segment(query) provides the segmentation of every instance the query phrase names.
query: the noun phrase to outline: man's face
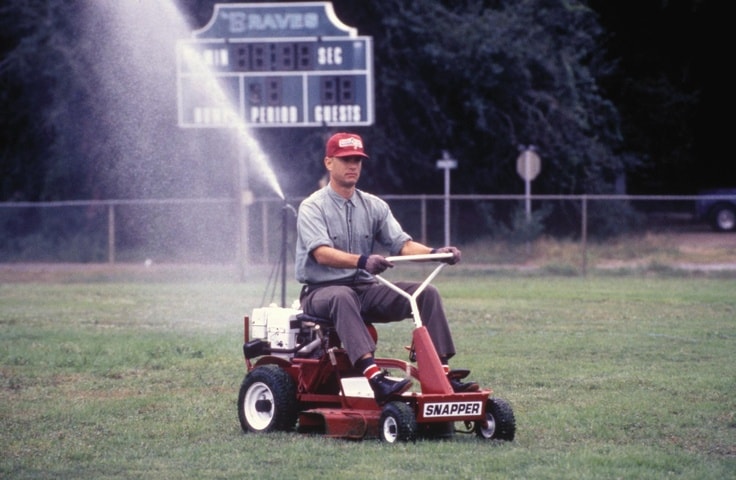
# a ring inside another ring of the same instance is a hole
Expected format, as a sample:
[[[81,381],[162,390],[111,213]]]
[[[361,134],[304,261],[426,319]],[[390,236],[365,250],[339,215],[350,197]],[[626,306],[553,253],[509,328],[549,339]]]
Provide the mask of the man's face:
[[[329,172],[331,180],[338,186],[343,187],[353,187],[357,184],[361,170],[363,157],[359,156],[348,156],[346,157],[327,157],[325,160],[326,167]]]

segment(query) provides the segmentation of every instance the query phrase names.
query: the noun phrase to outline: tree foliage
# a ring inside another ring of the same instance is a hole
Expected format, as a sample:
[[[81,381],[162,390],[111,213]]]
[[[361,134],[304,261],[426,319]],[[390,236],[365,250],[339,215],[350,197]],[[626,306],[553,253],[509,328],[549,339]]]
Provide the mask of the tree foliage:
[[[7,2],[0,6],[0,29],[3,33],[0,69],[2,116],[0,130],[2,137],[2,199],[9,198],[35,200],[50,196],[64,197],[63,184],[58,180],[63,174],[57,163],[48,161],[54,151],[52,147],[61,135],[62,99],[72,89],[80,93],[84,90],[83,78],[73,78],[73,57],[67,47],[74,29],[63,3],[32,0],[25,2]],[[70,154],[63,159],[73,162]],[[64,168],[74,169],[74,164]]]
[[[333,1],[339,19],[374,40],[376,121],[372,127],[354,129],[365,136],[371,156],[361,186],[377,193],[440,193],[442,182],[434,163],[446,149],[460,165],[453,173],[453,193],[522,193],[524,185],[515,172],[519,145],[535,145],[542,159],[542,173],[534,183],[535,193],[612,193],[618,177],[636,175],[654,140],[645,143],[646,133],[624,122],[611,94],[612,86],[625,84],[626,74],[603,47],[610,38],[587,0],[383,0],[379,2]],[[2,117],[0,160],[3,175],[0,198],[32,200],[127,196],[164,196],[228,194],[231,168],[227,157],[232,146],[220,132],[182,132],[175,127],[175,57],[149,58],[134,45],[100,45],[116,21],[108,4],[107,15],[84,0],[8,0],[0,6],[0,74]],[[261,129],[255,133],[270,154],[287,191],[295,196],[311,192],[322,172],[323,145],[328,129]],[[633,99],[671,107],[682,118],[693,108],[692,98],[668,82],[663,88],[639,86]],[[180,0],[175,5],[185,13],[192,29],[209,21],[215,1]],[[142,65],[159,77],[155,87],[134,72]],[[151,120],[131,119],[141,111]],[[137,35],[153,37],[156,32],[144,30]],[[107,65],[123,73],[113,78]],[[120,97],[120,87],[126,87],[129,96]],[[161,102],[167,106],[152,108],[152,102]],[[678,151],[687,157],[687,146]]]
[[[383,136],[378,144],[385,147],[382,157],[401,159],[400,170],[410,170],[424,180],[413,183],[424,187],[434,175],[432,167],[441,150],[447,149],[460,161],[458,175],[465,192],[472,193],[518,193],[523,187],[514,170],[518,145],[534,144],[542,156],[544,174],[539,180],[539,189],[551,193],[596,193],[608,191],[614,175],[625,168],[625,161],[615,154],[621,140],[616,109],[599,91],[597,79],[608,72],[597,53],[597,37],[601,32],[595,13],[581,4],[557,0],[518,2],[440,2],[429,0],[408,3],[397,1],[381,3],[381,8],[394,13],[383,17],[382,31],[376,35],[377,57],[382,59],[378,74],[379,118],[386,119],[377,125]],[[401,178],[401,171],[396,168],[393,174]]]

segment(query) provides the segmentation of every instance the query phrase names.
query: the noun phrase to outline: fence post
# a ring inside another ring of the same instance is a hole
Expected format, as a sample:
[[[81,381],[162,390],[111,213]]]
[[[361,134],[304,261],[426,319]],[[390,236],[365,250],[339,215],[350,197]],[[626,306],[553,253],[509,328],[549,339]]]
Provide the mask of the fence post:
[[[115,211],[114,206],[112,203],[108,205],[108,263],[113,264],[115,263]]]
[[[583,276],[587,276],[587,195],[582,195],[581,230],[582,263],[582,272]]]
[[[270,244],[269,233],[268,208],[268,203],[265,200],[261,201],[262,229],[262,255],[258,258],[265,259],[267,262],[270,257],[269,244]]]
[[[426,195],[422,195],[421,198],[421,243],[426,245],[428,240],[427,239],[427,218]]]

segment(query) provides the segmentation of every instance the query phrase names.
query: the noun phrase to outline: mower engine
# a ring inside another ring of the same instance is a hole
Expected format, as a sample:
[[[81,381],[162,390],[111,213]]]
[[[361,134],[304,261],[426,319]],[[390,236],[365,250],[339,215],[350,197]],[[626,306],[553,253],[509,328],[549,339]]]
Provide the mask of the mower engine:
[[[244,352],[247,359],[263,355],[273,355],[290,361],[294,356],[307,357],[312,354],[317,355],[321,342],[314,325],[302,321],[299,317],[302,313],[301,309],[277,307],[273,304],[268,307],[255,308],[250,319],[250,340],[244,346]]]

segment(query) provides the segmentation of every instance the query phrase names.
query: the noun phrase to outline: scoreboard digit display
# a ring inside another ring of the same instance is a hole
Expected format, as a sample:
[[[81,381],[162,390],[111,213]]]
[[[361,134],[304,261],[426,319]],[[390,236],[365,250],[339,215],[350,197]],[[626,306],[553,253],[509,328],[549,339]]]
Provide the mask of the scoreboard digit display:
[[[373,123],[372,38],[357,36],[355,30],[342,24],[333,13],[331,3],[312,3],[286,4],[219,4],[215,6],[213,19],[191,39],[179,41],[177,46],[178,68],[179,124],[185,127],[219,127],[241,122],[252,127],[271,127],[369,125]]]

